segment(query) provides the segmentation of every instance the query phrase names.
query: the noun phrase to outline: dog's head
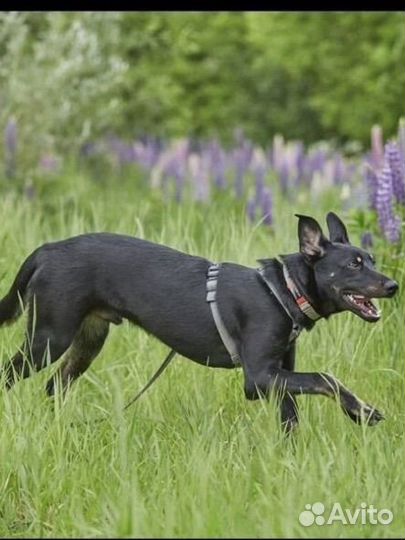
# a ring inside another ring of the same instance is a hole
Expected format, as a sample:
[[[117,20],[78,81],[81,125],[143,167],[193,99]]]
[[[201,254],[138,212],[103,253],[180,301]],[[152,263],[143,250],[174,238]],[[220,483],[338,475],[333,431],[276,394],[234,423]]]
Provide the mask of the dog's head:
[[[344,224],[336,214],[329,212],[327,216],[327,223],[329,231],[329,241],[324,235],[318,222],[311,217],[295,214],[299,218],[298,229],[300,251],[303,255],[306,262],[313,270],[318,293],[322,299],[327,300],[331,308],[331,312],[351,311],[366,321],[375,322],[380,318],[380,311],[371,299],[392,297],[398,289],[398,284],[388,277],[376,271],[374,258],[371,254],[364,250],[350,244],[346,228]]]

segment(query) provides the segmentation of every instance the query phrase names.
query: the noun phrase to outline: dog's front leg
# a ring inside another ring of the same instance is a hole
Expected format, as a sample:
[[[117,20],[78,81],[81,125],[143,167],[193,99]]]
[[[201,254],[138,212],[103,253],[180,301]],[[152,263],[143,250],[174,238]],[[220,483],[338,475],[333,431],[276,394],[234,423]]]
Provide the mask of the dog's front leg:
[[[281,397],[280,410],[282,427],[283,427],[288,435],[297,427],[299,421],[298,412],[298,405],[295,396],[287,392]],[[293,342],[287,352],[285,353],[282,364],[283,369],[290,371],[294,371],[295,365],[295,342]]]
[[[281,368],[269,367],[268,369],[250,377],[249,381],[245,381],[245,394],[248,399],[256,399],[262,395],[266,396],[272,391],[280,392],[283,396],[286,392],[292,396],[299,394],[309,394],[322,395],[337,399],[345,413],[356,423],[368,423],[368,425],[374,425],[384,418],[382,414],[376,409],[365,403],[352,393],[341,383],[336,378],[329,374],[316,372],[310,373],[302,373],[290,372]]]

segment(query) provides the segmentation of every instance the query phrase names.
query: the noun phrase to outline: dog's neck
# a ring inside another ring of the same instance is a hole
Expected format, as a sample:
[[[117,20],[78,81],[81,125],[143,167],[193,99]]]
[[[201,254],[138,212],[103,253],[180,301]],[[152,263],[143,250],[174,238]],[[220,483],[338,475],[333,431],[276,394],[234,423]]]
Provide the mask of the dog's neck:
[[[318,314],[326,318],[330,315],[335,312],[331,302],[324,298],[318,288],[317,285],[313,269],[306,261],[304,257],[301,253],[296,253],[292,254],[284,255],[279,256],[283,263],[287,268],[290,276],[298,288],[301,294],[306,297],[306,298]]]

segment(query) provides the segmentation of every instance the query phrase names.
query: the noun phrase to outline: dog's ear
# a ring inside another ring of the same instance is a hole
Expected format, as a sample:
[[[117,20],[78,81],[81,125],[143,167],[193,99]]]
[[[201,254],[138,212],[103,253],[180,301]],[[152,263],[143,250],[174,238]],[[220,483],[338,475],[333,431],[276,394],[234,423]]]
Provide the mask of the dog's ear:
[[[347,231],[345,226],[339,217],[333,212],[329,212],[326,218],[329,231],[329,237],[332,242],[337,242],[345,244],[350,244]]]
[[[330,242],[324,235],[318,222],[311,217],[298,214],[294,214],[299,218],[298,227],[298,233],[300,249],[300,252],[304,255],[308,262],[314,262],[324,255],[326,248]]]

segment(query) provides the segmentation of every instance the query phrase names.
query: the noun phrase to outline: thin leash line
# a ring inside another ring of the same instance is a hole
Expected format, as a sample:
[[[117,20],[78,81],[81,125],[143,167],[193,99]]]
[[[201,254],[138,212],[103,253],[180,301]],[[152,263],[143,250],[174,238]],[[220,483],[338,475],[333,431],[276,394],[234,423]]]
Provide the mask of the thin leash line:
[[[127,410],[130,406],[140,398],[143,394],[163,372],[169,364],[175,355],[176,351],[172,349],[168,354],[163,362],[148,382],[125,406],[122,410],[123,412]]]
[[[122,412],[124,412],[143,395],[146,391],[159,377],[167,367],[170,363],[175,355],[176,355],[176,351],[172,349],[168,354],[162,363],[154,374],[144,387],[140,391],[122,408]],[[107,420],[107,416],[102,418],[96,419],[90,422],[91,424],[98,423],[102,422]]]

